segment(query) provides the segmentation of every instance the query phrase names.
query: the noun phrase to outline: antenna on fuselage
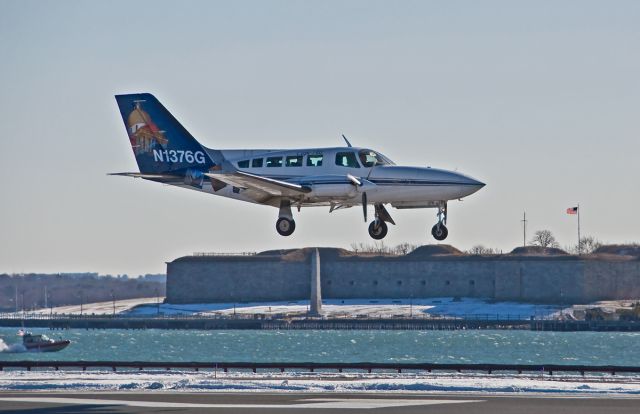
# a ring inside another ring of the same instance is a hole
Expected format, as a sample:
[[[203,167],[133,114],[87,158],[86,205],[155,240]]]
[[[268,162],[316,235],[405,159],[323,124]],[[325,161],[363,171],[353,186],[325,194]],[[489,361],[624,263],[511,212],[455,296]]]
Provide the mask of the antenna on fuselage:
[[[343,133],[342,135],[343,139],[344,139],[348,146],[348,147],[352,147],[352,145]]]

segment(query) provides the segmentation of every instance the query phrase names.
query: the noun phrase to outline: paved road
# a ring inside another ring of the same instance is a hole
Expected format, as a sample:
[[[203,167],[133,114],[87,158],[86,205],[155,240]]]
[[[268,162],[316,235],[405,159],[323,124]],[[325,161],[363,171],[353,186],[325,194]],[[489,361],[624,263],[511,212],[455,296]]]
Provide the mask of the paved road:
[[[96,414],[121,413],[205,413],[308,414],[333,414],[341,412],[356,413],[363,410],[373,413],[406,414],[450,414],[454,413],[475,414],[515,413],[522,414],[545,414],[560,413],[565,414],[640,413],[640,398],[621,397],[533,396],[502,396],[446,394],[437,395],[363,394],[290,394],[240,393],[227,394],[221,393],[171,393],[167,392],[133,393],[64,393],[4,392],[0,394],[0,412],[22,414],[70,414],[86,412]]]

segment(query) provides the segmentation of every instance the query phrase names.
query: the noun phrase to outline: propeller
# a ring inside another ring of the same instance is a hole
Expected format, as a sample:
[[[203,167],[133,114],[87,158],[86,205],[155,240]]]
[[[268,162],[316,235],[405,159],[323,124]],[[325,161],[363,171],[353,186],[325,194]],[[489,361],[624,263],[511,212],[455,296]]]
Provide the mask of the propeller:
[[[365,224],[368,220],[367,215],[367,194],[368,193],[364,192],[362,194],[362,202],[364,218]]]
[[[376,185],[365,179],[360,179],[348,173],[347,177],[355,187],[359,188],[363,190],[367,188],[372,189]],[[368,221],[367,208],[367,195],[366,191],[362,191],[362,201],[364,220],[366,222]]]

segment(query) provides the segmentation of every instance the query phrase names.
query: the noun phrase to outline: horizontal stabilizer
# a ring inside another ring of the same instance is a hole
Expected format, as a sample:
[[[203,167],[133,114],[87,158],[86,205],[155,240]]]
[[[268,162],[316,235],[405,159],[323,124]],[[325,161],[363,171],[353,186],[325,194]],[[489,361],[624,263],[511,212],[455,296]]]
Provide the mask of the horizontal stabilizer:
[[[138,178],[154,179],[158,179],[175,178],[175,175],[161,174],[142,173],[136,172],[123,172],[121,173],[110,173],[106,175],[117,176],[124,176]]]

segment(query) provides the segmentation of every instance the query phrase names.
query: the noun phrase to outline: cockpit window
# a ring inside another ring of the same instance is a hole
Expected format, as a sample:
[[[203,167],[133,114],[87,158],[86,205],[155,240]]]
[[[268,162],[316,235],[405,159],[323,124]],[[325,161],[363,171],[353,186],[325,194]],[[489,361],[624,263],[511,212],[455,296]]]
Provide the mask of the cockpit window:
[[[360,150],[358,154],[361,162],[364,167],[368,168],[379,165],[393,165],[394,163],[385,156],[374,151],[365,149],[366,150]]]
[[[316,167],[322,166],[323,156],[323,154],[309,154],[307,157],[307,166],[311,166]]]
[[[354,168],[360,168],[360,167],[357,161],[355,153],[351,152],[337,152],[336,155],[336,165],[345,167]]]

